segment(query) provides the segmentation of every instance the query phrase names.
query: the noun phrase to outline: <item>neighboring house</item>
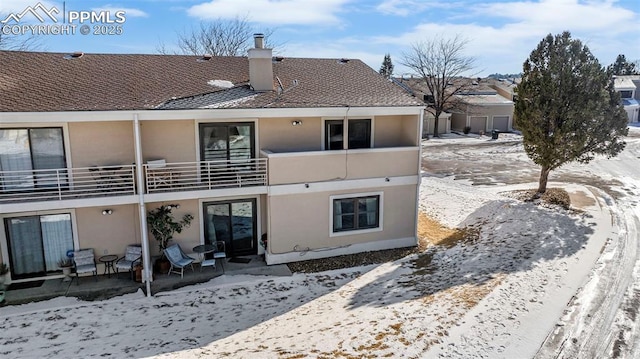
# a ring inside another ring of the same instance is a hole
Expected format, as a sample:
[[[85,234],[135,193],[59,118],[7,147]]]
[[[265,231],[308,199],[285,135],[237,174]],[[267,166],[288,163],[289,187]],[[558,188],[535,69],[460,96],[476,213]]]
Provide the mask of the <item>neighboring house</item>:
[[[640,105],[640,75],[619,75],[614,77],[614,87],[616,91],[620,93],[622,103],[627,114],[629,123],[635,123],[639,121]]]
[[[145,231],[146,212],[160,206],[180,204],[173,214],[178,218],[187,213],[195,217],[191,225],[173,238],[189,253],[193,246],[225,240],[228,257],[264,253],[260,239],[267,238],[266,262],[273,264],[415,245],[420,164],[420,135],[423,105],[358,60],[275,58],[259,37],[247,57],[11,52],[0,50],[0,174],[1,260],[10,265],[12,282],[62,277],[56,262],[72,249],[93,248],[96,255],[123,253],[126,245],[138,242],[149,255],[158,255],[158,245]]]
[[[493,79],[464,79],[456,79],[456,81],[466,82],[463,91],[456,95],[452,108],[446,113],[441,114],[438,126],[439,133],[448,133],[453,130],[463,132],[466,126],[474,133],[485,133],[494,130],[506,132],[513,130],[513,112],[514,108],[513,91],[510,95],[508,90],[498,89],[491,87]],[[427,107],[424,118],[423,133],[433,134],[435,125],[433,117],[429,110],[428,106],[432,95],[422,80],[418,78],[396,79],[404,89],[408,88],[412,94],[423,101]]]
[[[491,80],[477,78],[476,80],[466,79],[472,83],[466,90],[457,96],[461,101],[463,106],[452,113],[451,120],[451,129],[457,131],[463,131],[465,127],[469,127],[471,133],[487,133],[493,130],[497,130],[503,132],[508,132],[513,130],[513,123],[514,101],[499,94],[497,90],[490,86]]]
[[[420,80],[412,76],[408,78],[400,77],[402,78],[392,78],[392,82],[399,86],[408,93],[423,102],[427,107],[430,102],[430,92]],[[430,135],[434,135],[435,125],[435,118],[430,109],[429,108],[425,108],[423,116],[422,137],[426,138]],[[442,112],[439,118],[438,125],[438,133],[443,134],[450,133],[451,129],[451,125],[450,120],[451,114],[446,112]]]

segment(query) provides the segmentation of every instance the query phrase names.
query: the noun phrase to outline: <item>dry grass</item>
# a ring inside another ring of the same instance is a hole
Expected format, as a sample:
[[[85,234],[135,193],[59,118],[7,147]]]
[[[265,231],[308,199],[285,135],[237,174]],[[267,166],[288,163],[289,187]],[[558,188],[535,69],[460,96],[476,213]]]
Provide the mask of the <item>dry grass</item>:
[[[545,193],[541,195],[535,190],[522,190],[513,192],[515,198],[527,202],[539,202],[543,204],[559,206],[566,210],[569,210],[571,205],[571,199],[569,193],[565,190],[561,188],[548,188]]]
[[[428,246],[439,245],[449,248],[453,247],[459,243],[474,241],[478,236],[478,230],[473,228],[454,229],[444,226],[434,219],[429,217],[420,211],[418,219],[418,235],[420,239],[418,246],[420,252],[423,252]]]

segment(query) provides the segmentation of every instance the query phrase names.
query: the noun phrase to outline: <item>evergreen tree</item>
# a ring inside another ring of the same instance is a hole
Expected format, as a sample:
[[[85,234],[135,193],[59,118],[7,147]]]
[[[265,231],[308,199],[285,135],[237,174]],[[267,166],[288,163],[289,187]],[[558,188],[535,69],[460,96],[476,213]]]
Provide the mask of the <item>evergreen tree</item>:
[[[627,62],[624,54],[619,54],[617,57],[615,62],[608,68],[612,71],[614,75],[636,75],[640,74],[640,72],[636,66],[636,64],[632,62]]]
[[[379,73],[388,79],[392,76],[394,66],[393,66],[390,55],[391,54],[385,54],[383,62],[381,67],[379,71]]]
[[[524,149],[533,162],[541,166],[538,193],[545,193],[549,172],[564,164],[573,161],[588,163],[597,155],[603,155],[611,159],[624,149],[625,143],[623,137],[627,135],[627,117],[618,95],[614,90],[611,70],[605,70],[581,41],[572,39],[569,31],[555,36],[550,34],[545,37],[524,63],[522,80],[516,90],[518,95],[515,105],[515,116],[523,136]]]

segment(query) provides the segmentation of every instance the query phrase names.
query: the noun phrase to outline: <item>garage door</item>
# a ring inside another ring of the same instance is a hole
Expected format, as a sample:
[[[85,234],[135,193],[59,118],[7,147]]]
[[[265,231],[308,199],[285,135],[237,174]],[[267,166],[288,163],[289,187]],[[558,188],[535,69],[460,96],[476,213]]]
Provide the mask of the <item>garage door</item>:
[[[474,133],[478,133],[481,131],[485,132],[486,131],[486,127],[487,117],[485,116],[474,116],[470,117],[470,122],[471,132]]]
[[[497,129],[496,130],[505,132],[509,130],[509,125],[508,127],[509,120],[509,116],[493,116],[493,129]]]

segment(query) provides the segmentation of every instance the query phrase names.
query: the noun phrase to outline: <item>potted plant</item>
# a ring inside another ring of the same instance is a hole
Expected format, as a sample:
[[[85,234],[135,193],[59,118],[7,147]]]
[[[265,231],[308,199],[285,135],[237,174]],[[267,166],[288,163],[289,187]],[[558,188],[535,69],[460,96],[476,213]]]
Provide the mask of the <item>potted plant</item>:
[[[64,257],[58,261],[58,266],[62,271],[64,276],[66,277],[62,280],[66,282],[71,280],[70,273],[71,275],[71,268],[73,264],[71,259],[67,257]]]
[[[179,208],[179,205],[173,204],[164,205],[152,210],[147,213],[147,222],[149,230],[153,237],[158,241],[159,249],[161,253],[160,262],[167,263],[165,272],[169,270],[168,261],[164,256],[164,251],[167,247],[169,242],[175,233],[181,233],[184,228],[189,226],[194,217],[190,214],[185,214],[180,221],[176,221],[172,213],[173,209]]]

